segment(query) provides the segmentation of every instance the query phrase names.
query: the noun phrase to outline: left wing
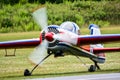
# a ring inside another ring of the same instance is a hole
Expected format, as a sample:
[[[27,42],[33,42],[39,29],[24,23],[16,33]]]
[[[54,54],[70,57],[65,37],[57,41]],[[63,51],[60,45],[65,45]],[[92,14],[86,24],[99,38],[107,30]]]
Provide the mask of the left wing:
[[[13,48],[25,48],[38,46],[40,43],[40,39],[38,38],[34,39],[30,39],[18,40],[8,41],[0,42],[0,49],[7,49],[10,48],[8,49]]]

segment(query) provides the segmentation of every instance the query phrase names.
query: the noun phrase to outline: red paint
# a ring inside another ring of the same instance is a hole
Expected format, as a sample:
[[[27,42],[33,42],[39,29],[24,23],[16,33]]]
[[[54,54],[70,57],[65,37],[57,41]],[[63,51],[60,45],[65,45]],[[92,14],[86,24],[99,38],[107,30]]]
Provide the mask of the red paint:
[[[42,41],[42,33],[40,33],[40,45]]]
[[[46,32],[45,37],[46,39],[51,42],[51,41],[55,40],[53,38],[53,33],[51,32],[47,33]]]
[[[105,35],[106,36],[88,36],[84,37],[83,35],[83,37],[79,36],[78,38],[77,45],[93,44],[102,43],[109,42],[120,41],[120,35],[113,35],[109,36]]]
[[[25,41],[21,40],[17,41],[18,40],[10,41],[0,42],[0,49],[13,48],[24,48],[35,47],[39,45],[40,44],[40,40],[38,39],[33,39],[29,40],[23,40]]]
[[[120,48],[93,48],[93,53],[97,54],[98,53],[111,52],[120,52]],[[90,52],[90,47],[86,47],[82,46],[83,47],[79,47],[85,50]]]
[[[103,52],[120,52],[120,48],[94,48],[93,51],[94,53]]]

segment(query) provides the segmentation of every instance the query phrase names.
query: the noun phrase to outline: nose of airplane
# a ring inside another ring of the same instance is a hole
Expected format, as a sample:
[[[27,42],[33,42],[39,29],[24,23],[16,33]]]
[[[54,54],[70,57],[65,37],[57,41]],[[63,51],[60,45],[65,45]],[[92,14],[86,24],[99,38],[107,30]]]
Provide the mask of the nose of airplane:
[[[45,34],[45,36],[46,40],[50,41],[50,42],[54,40],[53,37],[53,33],[51,32],[49,32]]]

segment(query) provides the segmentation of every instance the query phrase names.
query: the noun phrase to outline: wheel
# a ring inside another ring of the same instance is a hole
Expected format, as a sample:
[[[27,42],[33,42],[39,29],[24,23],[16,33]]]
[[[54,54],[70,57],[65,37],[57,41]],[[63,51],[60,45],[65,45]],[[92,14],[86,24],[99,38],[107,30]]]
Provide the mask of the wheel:
[[[31,74],[29,70],[27,69],[25,69],[24,72],[24,76],[30,76]]]
[[[96,71],[96,66],[95,65],[91,65],[89,69],[88,70],[89,72],[93,72]]]

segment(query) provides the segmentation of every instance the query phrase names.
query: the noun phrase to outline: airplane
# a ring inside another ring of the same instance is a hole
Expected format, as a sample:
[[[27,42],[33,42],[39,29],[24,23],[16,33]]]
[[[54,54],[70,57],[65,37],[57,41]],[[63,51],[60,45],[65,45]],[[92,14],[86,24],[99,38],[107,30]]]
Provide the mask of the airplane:
[[[38,66],[45,60],[50,56],[51,56],[53,53],[54,57],[59,57],[67,55],[71,55],[76,56],[79,60],[79,57],[85,57],[91,59],[94,63],[94,65],[91,65],[88,70],[89,72],[93,72],[100,69],[98,63],[105,63],[105,52],[120,52],[120,48],[104,48],[103,43],[114,42],[119,42],[120,40],[120,34],[101,34],[99,27],[94,26],[90,26],[89,28],[91,33],[89,34],[91,35],[78,35],[74,33],[61,28],[59,26],[55,25],[47,25],[47,12],[46,7],[41,7],[33,12],[32,15],[35,21],[41,26],[42,30],[40,33],[40,37],[39,38],[29,39],[18,40],[6,41],[0,42],[0,49],[5,49],[6,51],[6,57],[7,55],[7,49],[15,49],[14,54],[15,56],[15,52],[17,48],[21,48],[36,47],[34,51],[32,53],[29,58],[32,62],[36,64],[32,70],[30,71],[27,69],[25,69],[24,74],[24,76],[28,76],[32,75],[32,73],[36,68]],[[89,45],[89,47],[84,47],[87,45]]]

